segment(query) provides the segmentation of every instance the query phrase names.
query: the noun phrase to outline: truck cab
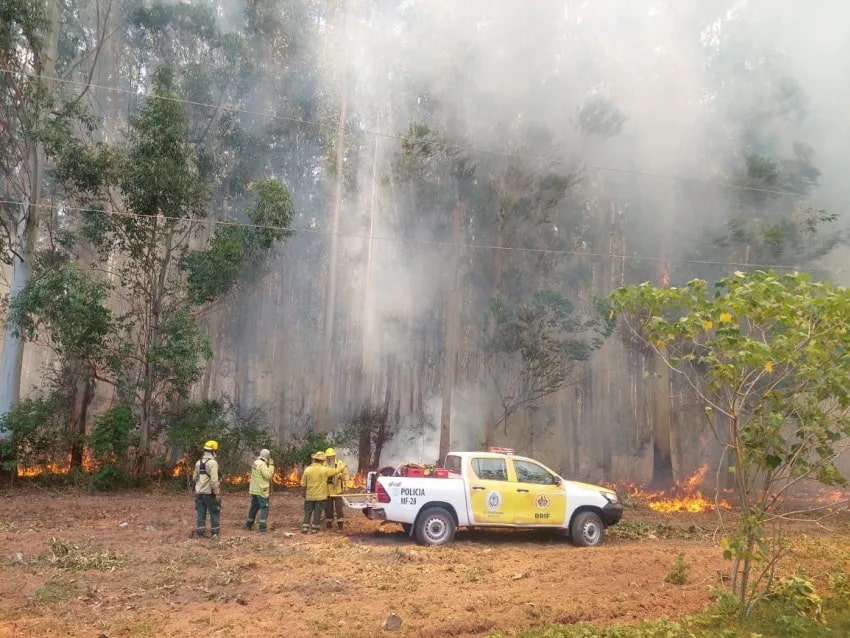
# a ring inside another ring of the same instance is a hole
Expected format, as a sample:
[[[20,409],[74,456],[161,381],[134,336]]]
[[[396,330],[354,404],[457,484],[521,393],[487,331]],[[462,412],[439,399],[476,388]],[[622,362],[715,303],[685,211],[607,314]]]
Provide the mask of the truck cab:
[[[397,522],[420,542],[426,544],[441,544],[452,541],[457,527],[499,527],[563,529],[576,545],[592,546],[604,543],[604,530],[622,519],[622,508],[614,491],[604,487],[566,480],[544,465],[530,458],[516,455],[511,449],[492,448],[485,452],[453,452],[447,455],[441,472],[433,471],[428,475],[406,476],[402,466],[391,476],[370,476],[370,497],[362,505],[365,515],[374,519]]]

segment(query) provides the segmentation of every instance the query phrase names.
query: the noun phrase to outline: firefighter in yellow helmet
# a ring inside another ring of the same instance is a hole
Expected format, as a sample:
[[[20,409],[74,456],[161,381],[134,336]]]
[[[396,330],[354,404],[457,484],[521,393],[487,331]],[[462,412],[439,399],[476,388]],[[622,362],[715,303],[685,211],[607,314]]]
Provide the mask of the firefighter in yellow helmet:
[[[344,519],[344,503],[341,496],[349,479],[349,472],[346,463],[336,457],[336,453],[334,448],[328,448],[325,452],[327,467],[338,470],[338,473],[328,478],[328,484],[329,496],[325,510],[326,527],[331,529],[335,522],[339,530],[343,529]]]
[[[338,473],[339,471],[325,466],[326,455],[321,450],[311,455],[313,463],[304,470],[301,480],[302,493],[305,499],[304,508],[304,516],[301,528],[302,533],[309,532],[316,533],[320,531],[320,516],[325,507],[329,495],[328,486],[328,479]]]
[[[220,489],[218,463],[216,459],[218,448],[218,442],[214,440],[209,440],[204,444],[202,457],[195,464],[193,475],[195,486],[196,516],[196,529],[193,535],[204,538],[206,529],[206,516],[209,511],[212,541],[218,539],[220,531],[221,494]]]

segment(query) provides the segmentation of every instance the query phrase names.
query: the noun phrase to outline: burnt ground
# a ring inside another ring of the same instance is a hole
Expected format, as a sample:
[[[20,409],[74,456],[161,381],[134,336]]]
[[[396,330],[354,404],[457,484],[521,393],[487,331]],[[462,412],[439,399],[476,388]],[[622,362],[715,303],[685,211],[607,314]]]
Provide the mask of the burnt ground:
[[[269,534],[240,531],[250,500],[243,494],[224,495],[221,542],[187,538],[194,525],[193,497],[184,494],[139,492],[99,495],[52,492],[30,486],[0,493],[0,636],[238,636],[313,636],[321,632],[345,636],[392,635],[381,628],[392,611],[403,621],[395,636],[477,636],[558,622],[632,623],[649,618],[678,617],[703,610],[726,565],[721,557],[715,514],[659,514],[649,510],[627,509],[619,535],[611,534],[605,547],[579,549],[550,534],[524,531],[460,532],[454,544],[439,548],[419,547],[394,524],[378,524],[350,510],[347,529],[304,536],[298,531],[302,502],[295,493],[276,493],[272,498]],[[681,551],[690,570],[685,585],[665,584],[664,578]]]

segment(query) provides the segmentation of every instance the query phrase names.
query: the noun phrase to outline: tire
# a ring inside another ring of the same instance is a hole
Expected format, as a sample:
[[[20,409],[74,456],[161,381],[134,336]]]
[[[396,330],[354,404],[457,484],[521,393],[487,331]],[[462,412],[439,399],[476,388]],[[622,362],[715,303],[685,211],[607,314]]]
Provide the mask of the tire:
[[[600,517],[595,513],[591,511],[584,511],[575,516],[571,525],[570,532],[570,536],[574,545],[582,547],[593,547],[603,544],[605,537],[604,526]]]
[[[409,536],[411,531],[413,527],[413,525],[408,523],[401,523],[401,526],[405,535]]]
[[[440,507],[434,507],[427,509],[420,514],[415,524],[414,532],[417,542],[424,545],[442,545],[451,542],[455,536],[456,526],[454,519],[451,513]]]

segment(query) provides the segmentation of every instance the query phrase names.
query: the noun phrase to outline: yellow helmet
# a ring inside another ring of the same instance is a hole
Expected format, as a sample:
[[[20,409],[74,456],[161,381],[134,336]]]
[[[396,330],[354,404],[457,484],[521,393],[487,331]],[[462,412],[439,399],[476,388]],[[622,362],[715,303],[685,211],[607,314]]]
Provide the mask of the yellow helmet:
[[[203,450],[206,451],[217,451],[219,446],[217,441],[213,440],[208,440],[204,445]]]
[[[334,448],[330,447],[325,451],[325,456],[327,457],[336,456],[336,453]]]
[[[311,455],[311,459],[318,461],[324,461],[326,460],[326,456],[324,452],[319,451]]]

